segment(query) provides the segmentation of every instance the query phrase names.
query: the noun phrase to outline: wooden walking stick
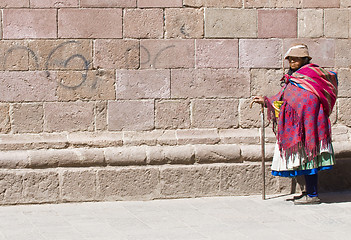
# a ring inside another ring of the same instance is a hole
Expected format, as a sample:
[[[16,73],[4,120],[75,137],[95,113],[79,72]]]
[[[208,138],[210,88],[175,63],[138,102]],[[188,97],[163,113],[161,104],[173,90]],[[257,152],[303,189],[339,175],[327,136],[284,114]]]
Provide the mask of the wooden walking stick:
[[[262,164],[261,168],[262,172],[262,199],[264,200],[266,199],[265,188],[265,131],[264,112],[264,105],[261,104],[260,117],[261,115],[261,130],[260,134],[261,148],[261,158]],[[250,104],[250,107],[251,109],[254,102],[253,100]]]

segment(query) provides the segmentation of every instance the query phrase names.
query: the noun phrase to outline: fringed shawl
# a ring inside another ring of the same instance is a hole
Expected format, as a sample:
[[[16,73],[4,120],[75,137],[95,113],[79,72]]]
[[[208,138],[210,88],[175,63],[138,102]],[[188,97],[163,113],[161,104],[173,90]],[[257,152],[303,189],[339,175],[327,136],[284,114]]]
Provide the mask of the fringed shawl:
[[[335,104],[337,92],[337,80],[336,73],[326,71],[314,64],[309,64],[302,67],[290,76],[285,74],[284,78],[285,84],[280,92],[276,95],[270,98],[266,98],[266,104],[268,108],[268,118],[273,120],[275,131],[277,137],[280,153],[285,157],[298,152],[304,152],[309,159],[313,158],[319,154],[320,149],[325,147],[331,143],[331,129],[329,117]],[[273,101],[283,100],[284,104],[281,106],[281,110],[278,119],[274,115]]]

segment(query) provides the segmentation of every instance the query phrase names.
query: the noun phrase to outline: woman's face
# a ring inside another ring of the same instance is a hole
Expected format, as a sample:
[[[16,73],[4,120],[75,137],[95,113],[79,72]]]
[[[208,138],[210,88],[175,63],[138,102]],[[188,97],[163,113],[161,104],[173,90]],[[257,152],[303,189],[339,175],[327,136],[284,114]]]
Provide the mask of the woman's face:
[[[298,69],[304,64],[305,60],[304,58],[298,57],[293,57],[289,56],[288,59],[290,67],[292,70],[296,70]]]

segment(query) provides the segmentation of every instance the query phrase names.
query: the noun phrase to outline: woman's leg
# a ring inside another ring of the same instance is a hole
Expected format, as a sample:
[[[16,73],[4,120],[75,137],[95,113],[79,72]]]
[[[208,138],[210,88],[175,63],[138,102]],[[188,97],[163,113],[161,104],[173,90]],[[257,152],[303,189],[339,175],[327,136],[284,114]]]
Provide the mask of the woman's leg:
[[[306,188],[306,192],[309,197],[317,197],[318,195],[318,174],[315,174],[311,175],[305,175]]]

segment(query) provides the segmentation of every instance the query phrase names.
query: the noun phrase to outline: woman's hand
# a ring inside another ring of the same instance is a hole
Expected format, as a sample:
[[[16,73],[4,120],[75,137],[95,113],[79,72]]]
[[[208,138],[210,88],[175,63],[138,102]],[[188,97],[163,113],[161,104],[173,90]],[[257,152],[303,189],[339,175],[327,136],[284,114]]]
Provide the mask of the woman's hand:
[[[251,105],[254,103],[259,103],[257,104],[265,105],[265,100],[263,96],[256,96],[252,97],[252,100]]]

